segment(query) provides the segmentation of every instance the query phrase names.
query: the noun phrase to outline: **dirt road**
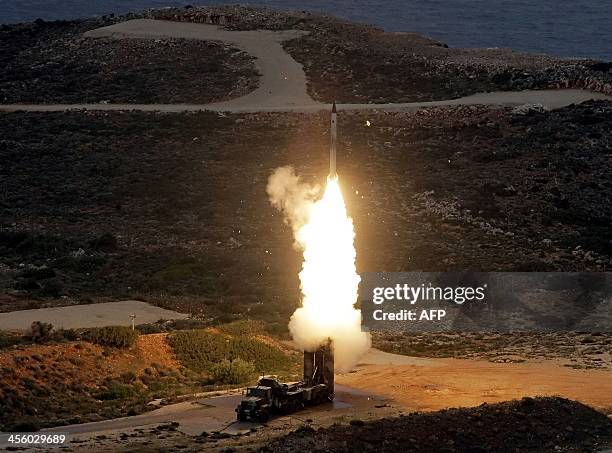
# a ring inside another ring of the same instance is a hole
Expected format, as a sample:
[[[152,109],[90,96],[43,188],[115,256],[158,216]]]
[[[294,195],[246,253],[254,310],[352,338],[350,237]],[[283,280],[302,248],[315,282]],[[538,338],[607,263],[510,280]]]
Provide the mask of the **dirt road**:
[[[195,39],[207,41],[223,41],[243,50],[256,58],[255,64],[261,75],[259,86],[256,90],[240,98],[221,103],[208,105],[212,109],[229,109],[258,106],[262,107],[279,106],[310,105],[316,104],[306,93],[306,77],[301,65],[282,49],[281,42],[299,37],[307,32],[297,30],[275,31],[262,30],[250,31],[229,31],[213,25],[141,19],[137,19],[90,31],[84,35],[88,37],[139,38],[174,38]]]
[[[406,410],[432,411],[452,407],[467,407],[480,405],[484,402],[499,402],[527,396],[557,395],[582,402],[607,412],[612,412],[612,372],[597,370],[578,370],[562,367],[553,362],[533,363],[495,363],[473,360],[417,358],[386,353],[373,349],[362,360],[354,371],[336,376],[336,398],[333,405],[312,409],[276,419],[279,424],[295,417],[299,419],[312,418],[315,422],[332,417],[355,416],[364,409],[368,411],[386,401]],[[82,437],[92,437],[101,433],[118,432],[139,427],[163,423],[176,422],[180,424],[178,429],[186,434],[195,435],[205,431],[224,431],[232,433],[259,425],[248,423],[236,423],[234,410],[242,395],[230,394],[170,405],[142,415],[53,429]]]
[[[314,112],[331,107],[312,100],[306,90],[306,77],[301,64],[296,61],[282,48],[281,43],[308,33],[300,30],[272,31],[265,30],[247,31],[229,31],[213,25],[143,19],[136,19],[89,31],[84,36],[95,38],[108,37],[119,39],[138,38],[178,38],[225,42],[243,50],[256,58],[256,66],[261,74],[259,87],[245,96],[225,102],[206,104],[110,104],[106,103],[92,104],[10,104],[0,105],[0,111],[61,111],[79,109],[106,111],[129,110],[158,111],[170,113],[209,110],[239,113],[256,112]],[[503,92],[481,93],[457,99],[427,102],[380,104],[340,104],[341,110],[373,109],[396,110],[412,110],[424,107],[473,104],[504,105],[540,104],[551,109],[595,99],[612,99],[608,96],[586,90],[569,89],[565,90],[529,90],[517,92]]]
[[[67,426],[44,430],[48,433],[65,433],[75,442],[71,446],[79,451],[95,448],[101,451],[123,445],[128,438],[147,443],[164,439],[175,442],[185,435],[196,436],[204,432],[230,435],[244,433],[256,428],[264,440],[307,424],[314,427],[329,426],[335,423],[346,423],[355,419],[365,420],[397,415],[409,411],[432,411],[445,408],[478,406],[484,402],[496,402],[529,396],[557,395],[579,401],[608,413],[612,413],[612,371],[576,370],[563,367],[554,362],[530,363],[491,363],[486,361],[446,359],[415,358],[371,350],[352,372],[336,376],[336,398],[334,402],[288,415],[273,418],[263,429],[259,423],[235,422],[234,409],[242,395],[236,393],[213,397],[205,397],[166,406],[144,414],[98,422]],[[178,424],[174,437],[161,433],[172,421]],[[8,445],[1,443],[5,440],[0,435],[0,447]]]
[[[214,104],[61,104],[8,104],[0,105],[0,111],[12,112],[19,111],[53,112],[71,110],[112,111],[123,111],[132,110],[148,112],[181,113],[179,112],[212,111],[238,113],[273,112],[316,112],[330,109],[331,105],[327,104],[309,103],[302,104],[281,102],[272,106],[267,100],[264,104],[251,103],[253,93],[244,97],[226,102]],[[601,99],[612,100],[612,97],[591,91],[574,89],[564,90],[529,90],[514,92],[501,92],[481,93],[457,99],[438,101],[407,103],[377,104],[338,104],[338,110],[402,110],[409,111],[427,107],[462,105],[518,106],[526,104],[540,104],[549,109],[559,108],[572,104],[577,104],[593,99]]]

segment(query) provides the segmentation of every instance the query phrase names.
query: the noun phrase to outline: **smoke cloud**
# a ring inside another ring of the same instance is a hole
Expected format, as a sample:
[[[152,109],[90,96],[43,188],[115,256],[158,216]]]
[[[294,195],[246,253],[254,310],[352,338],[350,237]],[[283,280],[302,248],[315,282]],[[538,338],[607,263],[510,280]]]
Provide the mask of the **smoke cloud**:
[[[291,166],[278,167],[269,178],[267,187],[267,191],[271,204],[277,209],[283,213],[285,223],[291,226],[295,234],[308,220],[309,215],[309,211],[320,192],[320,186],[316,185],[313,186],[302,181]],[[300,248],[297,242],[296,247]]]
[[[302,306],[295,311],[289,323],[289,329],[296,343],[304,350],[314,351],[330,337],[333,342],[336,369],[341,372],[349,371],[370,347],[370,336],[361,331],[361,312],[354,308],[360,278],[356,271],[355,264],[354,232],[352,220],[347,214],[342,195],[336,179],[329,179],[321,197],[321,188],[302,181],[291,166],[277,168],[269,178],[267,190],[271,204],[283,213],[285,222],[292,227],[296,248],[303,252],[304,260],[300,277],[302,296]]]

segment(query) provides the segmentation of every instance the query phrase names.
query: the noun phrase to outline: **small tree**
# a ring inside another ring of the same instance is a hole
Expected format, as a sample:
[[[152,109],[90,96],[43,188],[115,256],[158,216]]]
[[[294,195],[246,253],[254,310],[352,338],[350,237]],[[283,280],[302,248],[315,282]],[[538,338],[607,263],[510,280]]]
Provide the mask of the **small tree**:
[[[138,331],[132,330],[132,327],[120,326],[109,326],[89,330],[84,336],[85,339],[93,343],[96,343],[105,346],[119,348],[128,348],[134,345],[138,337]]]
[[[238,358],[231,361],[226,359],[213,365],[210,371],[210,379],[211,383],[226,384],[240,384],[248,381],[252,377],[255,372],[254,364]]]

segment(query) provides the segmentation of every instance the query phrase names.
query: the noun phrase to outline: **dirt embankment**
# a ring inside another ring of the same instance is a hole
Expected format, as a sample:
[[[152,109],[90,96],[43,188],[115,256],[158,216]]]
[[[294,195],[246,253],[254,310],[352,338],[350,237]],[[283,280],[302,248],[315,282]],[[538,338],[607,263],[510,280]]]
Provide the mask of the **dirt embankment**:
[[[589,451],[594,447],[609,444],[612,440],[612,422],[604,415],[584,405],[559,398],[526,398],[519,401],[490,405],[485,405],[471,409],[452,409],[426,414],[415,413],[397,418],[386,418],[372,422],[354,421],[349,426],[339,425],[317,430],[305,427],[268,444],[262,451],[279,452],[309,451],[314,452],[351,452],[355,451],[376,452],[467,452],[564,451]]]
[[[165,334],[139,336],[135,346],[129,349],[111,349],[85,342],[58,344],[21,346],[17,349],[0,351],[0,368],[2,375],[0,382],[0,398],[2,405],[0,416],[0,426],[4,430],[30,430],[48,426],[78,423],[135,414],[150,409],[145,405],[154,398],[171,396],[176,393],[190,393],[192,387],[165,340]]]
[[[45,336],[30,334],[22,337],[20,342],[0,345],[0,368],[3,378],[0,384],[0,398],[3,403],[3,411],[0,415],[0,430],[29,431],[38,428],[105,420],[140,414],[162,406],[171,414],[176,407],[166,406],[179,400],[192,398],[196,393],[234,388],[253,382],[263,369],[288,381],[295,380],[301,355],[273,339],[266,333],[263,324],[246,320],[209,329],[178,330],[166,333],[136,335],[129,327],[120,327],[85,330],[67,330],[47,332]],[[164,326],[169,327],[170,322],[138,326],[138,330]],[[229,423],[235,419],[232,400],[229,413],[222,413],[223,420],[229,417]],[[100,425],[102,432],[108,423]],[[156,414],[152,419],[160,421]]]

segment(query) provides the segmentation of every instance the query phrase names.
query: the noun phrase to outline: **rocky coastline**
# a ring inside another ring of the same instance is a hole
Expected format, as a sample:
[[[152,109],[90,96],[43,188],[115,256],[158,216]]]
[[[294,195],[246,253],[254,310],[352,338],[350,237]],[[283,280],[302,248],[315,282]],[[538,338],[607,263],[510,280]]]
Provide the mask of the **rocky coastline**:
[[[0,26],[0,47],[5,70],[0,78],[0,102],[78,102],[203,103],[238,97],[254,89],[257,83],[257,74],[250,56],[221,43],[180,40],[131,40],[124,48],[106,39],[95,40],[82,38],[81,34],[90,29],[138,18],[214,24],[233,30],[280,30],[295,29],[307,31],[307,35],[284,43],[285,50],[305,68],[310,97],[321,102],[375,103],[429,101],[456,98],[480,92],[556,88],[584,88],[612,96],[612,64],[602,61],[563,59],[542,55],[517,53],[509,49],[469,49],[449,48],[446,44],[412,33],[391,33],[369,25],[353,23],[333,17],[305,12],[286,12],[242,6],[167,8],[79,21],[62,21]]]
[[[215,23],[233,30],[267,29],[272,30],[297,29],[309,31],[309,35],[285,43],[285,49],[299,62],[303,64],[309,81],[309,91],[314,100],[367,103],[426,101],[460,97],[484,91],[559,88],[585,88],[612,96],[612,64],[600,61],[564,59],[542,55],[518,53],[508,49],[450,49],[446,44],[412,33],[391,33],[370,25],[353,23],[333,17],[301,11],[297,12],[283,12],[267,9],[236,6],[220,7],[198,7],[170,8],[145,12],[142,17],[198,23]]]

